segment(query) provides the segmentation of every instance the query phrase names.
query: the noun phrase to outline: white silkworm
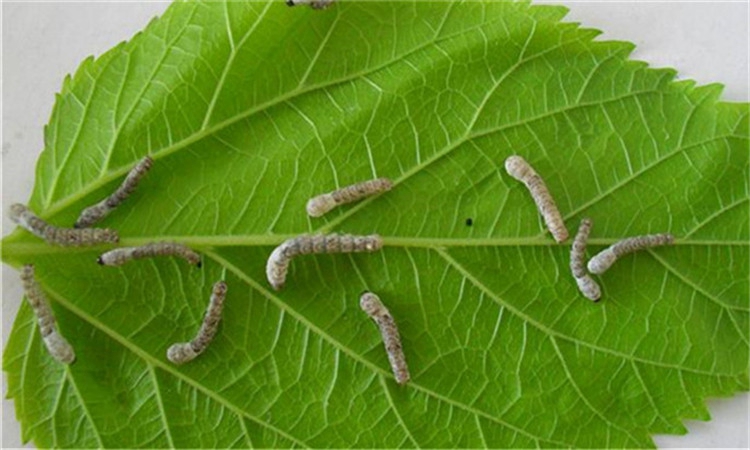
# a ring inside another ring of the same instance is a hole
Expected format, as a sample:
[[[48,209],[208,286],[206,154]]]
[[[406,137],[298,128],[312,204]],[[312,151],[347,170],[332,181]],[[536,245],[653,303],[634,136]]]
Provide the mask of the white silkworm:
[[[334,233],[326,235],[302,235],[285,241],[273,250],[267,261],[266,270],[267,279],[275,290],[280,290],[284,285],[290,262],[292,258],[298,255],[332,253],[369,252],[373,252],[382,248],[382,238],[378,235],[359,236],[351,235],[339,235]]]
[[[310,4],[311,8],[319,10],[321,9],[325,9],[332,4],[336,0],[287,0],[286,3],[289,6],[293,6],[305,4]]]
[[[387,191],[393,187],[392,181],[387,178],[379,178],[358,183],[327,193],[316,196],[307,201],[306,210],[309,216],[314,217],[320,217],[337,206],[353,202],[368,196]]]
[[[394,320],[388,309],[384,305],[378,296],[370,292],[364,292],[360,298],[360,307],[364,311],[374,320],[379,327],[394,377],[399,384],[404,384],[410,380],[410,375],[403,351],[399,332]]]
[[[135,247],[123,247],[112,250],[102,254],[97,260],[100,265],[115,266],[119,266],[131,260],[159,256],[176,256],[181,257],[197,267],[201,267],[201,259],[200,255],[185,245],[171,242],[157,242]]]
[[[189,342],[177,343],[169,347],[167,351],[167,358],[172,362],[176,364],[182,364],[192,360],[205,351],[207,347],[213,339],[217,331],[220,321],[227,290],[227,286],[224,281],[220,281],[214,284],[209,304],[200,328],[194,339]]]
[[[75,353],[72,347],[62,335],[58,332],[53,312],[42,289],[36,281],[34,275],[34,265],[25,265],[21,272],[21,278],[27,300],[33,311],[37,319],[41,336],[46,347],[50,355],[56,360],[65,364],[72,364],[75,360]]]
[[[508,174],[514,178],[524,183],[528,189],[538,209],[542,216],[549,231],[557,242],[563,242],[570,236],[565,226],[564,221],[555,202],[542,178],[529,164],[525,159],[517,155],[509,156],[505,161],[505,168]]]
[[[580,292],[590,300],[597,301],[601,298],[601,290],[599,285],[587,272],[585,266],[585,253],[588,239],[592,225],[592,220],[588,218],[584,218],[581,222],[577,233],[572,244],[570,256],[570,269],[575,279]]]
[[[130,171],[121,185],[109,196],[98,203],[83,210],[73,227],[76,228],[87,228],[105,218],[131,194],[136,188],[139,182],[147,173],[152,167],[153,161],[150,156],[146,156],[137,163]]]
[[[83,229],[61,228],[49,224],[37,216],[29,209],[25,206],[20,204],[13,204],[10,208],[10,219],[31,233],[43,239],[49,244],[63,246],[90,246],[105,243],[117,243],[119,240],[118,232],[110,229],[95,228]]]
[[[671,234],[657,234],[653,235],[644,235],[627,238],[617,242],[594,256],[589,261],[587,265],[589,272],[596,274],[601,274],[610,268],[619,257],[646,248],[671,244],[675,241]]]

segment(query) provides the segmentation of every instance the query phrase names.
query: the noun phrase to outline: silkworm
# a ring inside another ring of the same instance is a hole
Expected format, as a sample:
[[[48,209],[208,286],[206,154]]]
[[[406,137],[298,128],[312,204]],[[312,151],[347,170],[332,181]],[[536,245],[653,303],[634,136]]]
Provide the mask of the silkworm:
[[[601,274],[610,268],[619,257],[642,249],[659,246],[672,244],[674,241],[673,235],[667,234],[644,235],[627,238],[617,242],[594,256],[589,261],[587,265],[589,272],[596,274]]]
[[[174,344],[167,349],[167,358],[172,362],[176,364],[182,364],[192,360],[205,351],[207,347],[213,339],[217,331],[220,321],[227,290],[227,284],[223,281],[219,281],[214,284],[208,307],[200,328],[197,334],[191,341]]]
[[[535,202],[538,209],[542,216],[549,231],[557,242],[563,242],[570,236],[565,226],[564,221],[555,202],[542,178],[529,164],[525,159],[517,155],[509,156],[505,161],[505,168],[508,174],[525,184]]]
[[[401,340],[398,329],[392,316],[388,310],[377,295],[371,292],[364,292],[360,298],[360,307],[364,311],[374,320],[379,327],[384,344],[394,377],[399,384],[404,384],[410,380],[410,375],[403,351]]]
[[[40,334],[49,353],[55,360],[65,364],[72,364],[75,360],[75,353],[72,347],[64,337],[58,332],[54,315],[52,310],[43,291],[35,279],[33,265],[25,265],[21,272],[21,278],[27,300],[33,311],[38,321]]]
[[[184,245],[172,242],[155,242],[136,247],[122,247],[107,252],[100,255],[97,261],[100,265],[115,266],[119,266],[131,260],[159,256],[178,256],[199,267],[201,266],[201,259],[200,255],[188,247]]]
[[[311,8],[319,10],[324,9],[331,5],[335,0],[287,0],[286,3],[289,6],[293,6],[305,4],[310,4]]]
[[[275,290],[280,290],[284,285],[290,262],[294,256],[308,254],[337,253],[366,252],[373,252],[382,248],[382,238],[378,235],[357,236],[353,235],[339,235],[334,233],[326,235],[302,235],[285,241],[273,250],[267,261],[266,270],[267,279]]]
[[[306,209],[309,216],[314,217],[320,217],[337,206],[353,202],[368,196],[390,190],[393,186],[392,180],[385,178],[377,178],[347,186],[340,189],[313,197],[307,202]]]
[[[131,194],[136,188],[139,182],[148,172],[152,168],[153,161],[150,156],[146,156],[137,163],[130,171],[123,182],[111,195],[94,205],[87,208],[82,211],[74,225],[74,228],[87,228],[105,218]]]
[[[95,228],[83,229],[61,228],[49,224],[37,216],[29,209],[25,206],[20,204],[13,204],[10,208],[10,219],[31,233],[43,239],[49,244],[63,246],[90,246],[105,243],[117,243],[120,237],[116,231],[109,229]]]
[[[576,281],[579,291],[587,298],[594,301],[598,301],[601,296],[601,290],[599,284],[587,273],[585,265],[585,253],[588,239],[592,225],[592,220],[588,218],[584,218],[581,222],[577,233],[573,241],[570,256],[570,269]]]

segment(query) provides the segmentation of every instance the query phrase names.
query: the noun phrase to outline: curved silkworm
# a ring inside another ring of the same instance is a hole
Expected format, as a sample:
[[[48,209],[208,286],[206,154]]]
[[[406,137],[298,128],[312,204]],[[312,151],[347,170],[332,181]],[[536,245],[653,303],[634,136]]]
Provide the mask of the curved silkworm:
[[[410,380],[410,375],[403,351],[399,333],[393,317],[377,295],[371,292],[364,292],[360,298],[360,307],[364,311],[374,320],[379,327],[394,377],[399,384],[404,384]]]
[[[21,204],[13,204],[10,208],[10,219],[31,233],[43,239],[49,244],[63,246],[90,246],[105,243],[116,243],[120,240],[117,232],[111,229],[95,228],[82,229],[60,228],[49,224],[37,216],[28,208]]]
[[[27,301],[31,307],[38,321],[40,334],[49,353],[55,360],[65,364],[72,364],[75,360],[75,353],[73,348],[63,336],[58,332],[53,312],[43,291],[35,279],[33,265],[25,265],[21,272],[21,278]]]
[[[100,265],[113,266],[119,266],[131,260],[160,256],[176,256],[181,257],[190,263],[199,267],[201,266],[201,259],[200,255],[185,245],[171,242],[156,242],[136,247],[123,247],[111,250],[100,255],[97,261]]]
[[[136,188],[141,179],[145,176],[152,167],[153,161],[151,157],[146,156],[137,163],[130,171],[121,185],[109,196],[98,203],[83,210],[73,227],[76,228],[87,228],[105,218],[131,194]]]
[[[385,178],[377,178],[347,186],[340,189],[313,197],[307,203],[306,210],[309,216],[314,217],[320,217],[337,206],[353,202],[372,195],[390,190],[393,186],[392,180]]]
[[[172,362],[176,364],[182,364],[192,360],[205,351],[207,347],[213,339],[217,331],[221,318],[225,298],[227,290],[227,286],[224,281],[220,281],[214,284],[208,307],[200,328],[194,339],[188,342],[178,343],[174,344],[167,349],[167,358]]]
[[[584,218],[581,222],[577,233],[572,244],[570,256],[570,268],[578,286],[580,292],[587,298],[594,301],[598,301],[601,296],[601,290],[599,284],[587,273],[585,265],[585,253],[588,239],[592,225],[592,220],[588,218]]]
[[[291,259],[298,255],[311,254],[363,252],[373,252],[382,249],[382,238],[378,235],[357,236],[353,235],[339,235],[334,233],[326,235],[305,235],[286,240],[273,250],[267,261],[266,270],[267,279],[275,290],[280,290],[284,285]]]
[[[619,257],[643,249],[653,247],[673,244],[674,240],[673,235],[667,233],[665,234],[644,235],[627,238],[617,242],[609,247],[600,252],[590,259],[587,265],[589,272],[596,274],[601,274],[610,268]]]
[[[528,189],[539,211],[542,216],[549,231],[557,242],[563,242],[570,236],[565,226],[564,221],[555,202],[542,178],[529,164],[525,159],[517,155],[509,156],[505,161],[505,168],[508,174],[514,178],[524,183]]]

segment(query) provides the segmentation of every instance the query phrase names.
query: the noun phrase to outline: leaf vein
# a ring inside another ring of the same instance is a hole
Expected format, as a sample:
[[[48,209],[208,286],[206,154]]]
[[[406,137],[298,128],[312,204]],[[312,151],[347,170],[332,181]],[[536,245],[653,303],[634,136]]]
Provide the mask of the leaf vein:
[[[160,419],[161,419],[165,434],[169,447],[175,448],[174,442],[167,418],[166,410],[165,410],[157,376],[153,365],[146,363],[149,374],[152,381],[155,396],[158,408],[160,412]]]
[[[626,354],[620,351],[596,345],[576,338],[551,329],[504,301],[456,261],[445,250],[438,248],[433,249],[439,254],[462,275],[469,278],[472,283],[479,289],[497,302],[499,305],[507,308],[522,320],[526,321],[547,335],[557,337],[594,350],[620,358],[632,360],[659,367],[671,368],[683,372],[693,373],[701,375],[716,376],[733,376],[733,374],[723,373],[719,373],[681,366],[682,365],[662,362]]]

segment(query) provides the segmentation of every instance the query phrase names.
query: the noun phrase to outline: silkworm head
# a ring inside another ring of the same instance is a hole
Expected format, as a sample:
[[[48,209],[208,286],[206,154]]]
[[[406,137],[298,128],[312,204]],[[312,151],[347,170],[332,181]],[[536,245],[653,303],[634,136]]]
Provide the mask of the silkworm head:
[[[11,219],[15,220],[14,218],[18,217],[26,211],[26,207],[24,205],[16,203],[17,204],[12,204],[9,209]]]
[[[188,343],[177,343],[179,344],[174,344],[168,348],[167,353],[167,358],[172,362],[176,364],[182,364],[191,360],[197,356]]]
[[[516,155],[512,155],[505,160],[505,168],[508,174],[514,177],[514,178],[521,179],[525,174],[527,172],[528,164],[524,158],[520,156]]]
[[[370,292],[366,292],[361,295],[360,300],[360,308],[370,316],[375,316],[379,314],[382,310],[383,306],[378,297],[374,294]]]
[[[224,281],[220,281],[216,283],[215,283],[213,287],[213,293],[216,295],[222,295],[226,293],[228,288],[226,282]]]

